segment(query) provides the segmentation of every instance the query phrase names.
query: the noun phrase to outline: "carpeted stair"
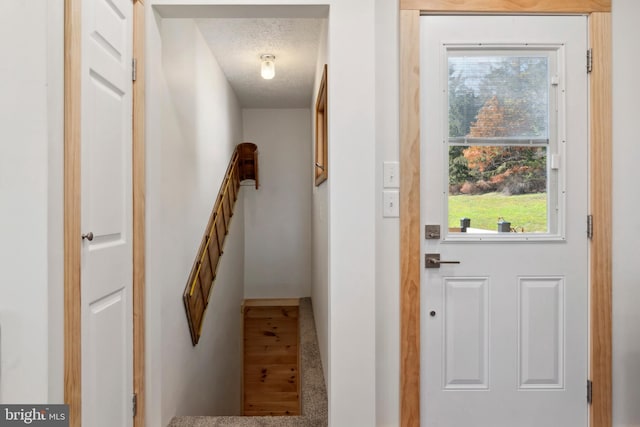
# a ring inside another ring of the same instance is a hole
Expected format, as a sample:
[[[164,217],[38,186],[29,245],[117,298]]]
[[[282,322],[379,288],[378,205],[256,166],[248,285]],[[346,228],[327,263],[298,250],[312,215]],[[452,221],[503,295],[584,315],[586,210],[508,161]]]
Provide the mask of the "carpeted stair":
[[[241,416],[187,416],[175,417],[167,427],[210,427],[227,426],[250,427],[258,426],[271,427],[324,427],[328,425],[328,415],[327,396],[324,379],[310,298],[302,298],[300,302],[300,357],[302,380],[301,388],[302,392],[301,400],[302,416],[247,417]]]

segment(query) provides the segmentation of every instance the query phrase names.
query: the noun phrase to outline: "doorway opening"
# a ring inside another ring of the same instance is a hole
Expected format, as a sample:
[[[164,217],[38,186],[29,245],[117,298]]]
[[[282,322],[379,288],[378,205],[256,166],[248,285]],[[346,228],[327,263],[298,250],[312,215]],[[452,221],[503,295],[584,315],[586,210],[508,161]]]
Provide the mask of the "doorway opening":
[[[324,188],[314,186],[313,133],[313,108],[326,57],[327,7],[305,6],[208,6],[194,7],[159,5],[154,7],[155,15],[149,45],[158,49],[148,57],[147,66],[158,71],[149,77],[148,86],[154,88],[147,112],[147,123],[160,123],[147,134],[147,185],[148,257],[147,280],[157,284],[162,291],[148,306],[159,323],[154,325],[163,357],[154,360],[163,374],[157,379],[164,406],[176,409],[172,415],[239,415],[241,399],[242,344],[240,307],[245,299],[313,297],[317,273],[314,263],[318,242],[326,239],[327,227],[316,226],[314,212]],[[247,141],[257,146],[260,168],[259,189],[240,188],[208,306],[197,347],[191,346],[182,300],[173,290],[183,288],[215,197],[219,180],[236,145]],[[268,55],[276,74],[269,80],[261,76],[263,55]],[[314,311],[327,309],[313,306]]]

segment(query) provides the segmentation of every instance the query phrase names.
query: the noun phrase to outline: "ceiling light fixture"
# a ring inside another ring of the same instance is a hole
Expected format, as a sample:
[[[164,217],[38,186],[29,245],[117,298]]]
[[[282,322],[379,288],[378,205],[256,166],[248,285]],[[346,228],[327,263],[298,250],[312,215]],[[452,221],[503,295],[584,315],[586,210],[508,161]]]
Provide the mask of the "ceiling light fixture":
[[[261,74],[262,78],[267,80],[272,79],[275,75],[275,56],[272,54],[262,54],[260,57],[262,61],[261,68]]]

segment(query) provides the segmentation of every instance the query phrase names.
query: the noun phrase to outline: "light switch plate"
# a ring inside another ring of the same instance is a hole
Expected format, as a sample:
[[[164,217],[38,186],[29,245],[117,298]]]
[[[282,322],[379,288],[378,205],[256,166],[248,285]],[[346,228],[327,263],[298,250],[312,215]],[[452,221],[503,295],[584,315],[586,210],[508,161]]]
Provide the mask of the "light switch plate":
[[[383,191],[383,217],[399,217],[399,191],[395,190],[391,190],[387,191]]]
[[[383,162],[383,188],[399,188],[399,162],[392,161]]]

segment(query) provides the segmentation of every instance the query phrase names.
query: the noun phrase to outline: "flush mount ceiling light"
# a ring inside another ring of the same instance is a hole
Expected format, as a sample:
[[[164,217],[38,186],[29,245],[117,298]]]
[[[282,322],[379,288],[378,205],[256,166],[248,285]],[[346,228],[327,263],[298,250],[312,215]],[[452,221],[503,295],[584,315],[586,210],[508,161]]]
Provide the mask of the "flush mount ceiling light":
[[[262,54],[260,57],[262,61],[261,68],[261,75],[263,79],[272,79],[275,75],[275,56],[272,54]]]

